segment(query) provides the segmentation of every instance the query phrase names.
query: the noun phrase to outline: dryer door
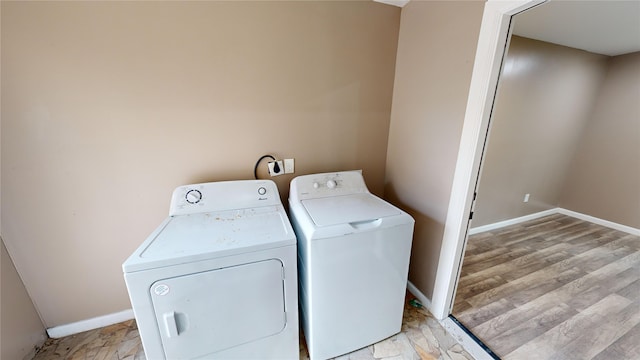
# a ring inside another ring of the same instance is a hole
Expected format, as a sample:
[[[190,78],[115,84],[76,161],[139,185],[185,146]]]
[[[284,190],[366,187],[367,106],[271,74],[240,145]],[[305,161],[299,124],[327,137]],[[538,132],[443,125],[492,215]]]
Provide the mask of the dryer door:
[[[171,359],[189,359],[210,356],[219,351],[227,349],[281,332],[286,325],[283,277],[283,265],[279,260],[272,259],[157,281],[149,288],[166,358]]]

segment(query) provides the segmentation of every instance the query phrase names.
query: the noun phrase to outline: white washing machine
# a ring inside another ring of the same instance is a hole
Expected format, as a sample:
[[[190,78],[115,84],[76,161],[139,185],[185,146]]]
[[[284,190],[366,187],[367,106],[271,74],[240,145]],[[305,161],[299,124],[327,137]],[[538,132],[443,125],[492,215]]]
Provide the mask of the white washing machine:
[[[245,180],[197,184],[178,187],[173,193],[169,216],[123,264],[124,276],[147,359],[299,359],[296,250],[296,238],[280,199],[275,183],[270,180]]]
[[[299,291],[302,323],[311,360],[330,358],[350,352],[374,343],[400,332],[401,328],[414,223],[410,215],[370,193],[360,172],[352,171],[301,176],[293,179],[290,188],[290,216],[298,238]]]

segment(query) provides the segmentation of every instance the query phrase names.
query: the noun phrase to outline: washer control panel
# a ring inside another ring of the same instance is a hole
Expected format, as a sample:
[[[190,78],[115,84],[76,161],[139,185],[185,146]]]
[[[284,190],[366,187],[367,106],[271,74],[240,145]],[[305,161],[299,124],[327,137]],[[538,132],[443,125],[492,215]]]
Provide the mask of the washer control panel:
[[[312,185],[314,189],[319,189],[323,187],[325,187],[329,189],[335,189],[337,186],[337,181],[339,180],[333,179],[329,179],[331,180],[327,180],[326,183],[322,181],[314,181]]]
[[[344,171],[346,172],[326,173],[300,176],[293,179],[291,185],[290,197],[294,200],[300,200],[325,197],[364,193],[369,193],[360,171]]]
[[[281,205],[281,202],[276,184],[271,180],[240,180],[236,181],[228,181],[194,184],[181,186],[175,189],[172,196],[170,211],[170,215],[179,215],[226,210],[251,208],[264,206]]]

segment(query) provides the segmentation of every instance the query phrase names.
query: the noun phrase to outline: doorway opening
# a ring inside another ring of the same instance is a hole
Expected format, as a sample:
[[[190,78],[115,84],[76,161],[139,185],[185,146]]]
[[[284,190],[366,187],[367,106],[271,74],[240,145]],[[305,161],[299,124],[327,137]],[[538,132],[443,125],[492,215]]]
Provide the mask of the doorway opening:
[[[486,151],[485,145],[489,129],[489,119],[493,116],[498,78],[504,69],[503,60],[511,38],[510,24],[513,16],[517,13],[538,5],[532,2],[519,4],[520,8],[515,6],[511,8],[491,9],[488,2],[485,11],[478,49],[479,54],[483,48],[492,48],[495,57],[488,59],[476,59],[465,124],[447,222],[444,244],[434,294],[439,294],[440,298],[434,296],[433,307],[435,312],[442,311],[435,316],[443,318],[450,314],[454,306],[453,300],[460,275],[465,279],[460,281],[470,283],[465,276],[483,271],[487,263],[482,263],[480,254],[473,260],[464,260],[470,267],[465,270],[462,260],[462,254],[476,246],[467,241],[469,216],[474,210],[477,192],[476,185],[484,164],[482,158]],[[528,227],[537,228],[567,228],[575,234],[608,234],[603,237],[610,237],[613,230],[606,227],[594,230],[592,225],[581,224],[565,214],[533,221]],[[568,245],[549,242],[548,252],[535,255],[521,255],[528,259],[539,258],[552,264],[554,257],[567,255],[572,252],[578,254],[585,249],[586,244],[578,244],[581,250],[557,248]],[[573,277],[596,270],[589,268],[582,269],[578,266],[558,272],[563,278],[552,278],[553,281],[571,281]],[[486,300],[496,292],[487,295],[477,296],[472,300],[473,304],[456,301],[457,306],[491,305]],[[507,238],[493,241],[497,244],[504,244],[513,239],[514,229],[506,229],[502,234],[488,233],[492,238],[507,234]],[[633,251],[633,239],[627,238],[615,241],[622,244],[628,249],[612,250],[624,257],[626,251]],[[480,98],[474,98],[474,83],[478,83],[478,76],[487,87]],[[484,35],[488,32],[484,27],[488,24],[494,24],[494,32],[490,34],[496,42],[490,43]],[[491,286],[491,282],[506,280],[489,276],[474,291],[479,291],[481,286]],[[524,270],[518,268],[511,270],[511,275],[518,273],[529,274],[532,267]],[[585,242],[593,244],[602,243],[601,236]],[[522,267],[531,266],[530,262],[525,261],[520,264]],[[615,235],[619,239],[627,236],[623,233]],[[633,282],[633,271],[629,271],[630,281]],[[524,202],[529,201],[529,195],[524,194]],[[447,271],[441,272],[443,265],[448,265]],[[590,261],[592,267],[598,260]],[[461,168],[460,164],[466,164],[467,168]],[[467,288],[464,295],[470,295]],[[453,326],[461,327],[453,321]],[[543,241],[539,241],[537,245],[542,245]],[[474,217],[478,216],[478,208]],[[574,260],[574,265],[580,264]]]

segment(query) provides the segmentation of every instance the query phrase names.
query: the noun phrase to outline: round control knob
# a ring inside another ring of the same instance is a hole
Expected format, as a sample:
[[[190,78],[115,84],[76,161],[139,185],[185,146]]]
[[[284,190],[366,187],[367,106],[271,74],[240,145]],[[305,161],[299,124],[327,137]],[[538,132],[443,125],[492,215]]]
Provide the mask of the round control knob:
[[[332,189],[336,187],[337,185],[336,181],[332,180],[328,180],[326,184],[328,188]]]
[[[266,188],[262,187],[258,188],[258,194],[261,195],[265,195],[267,191]]]
[[[195,204],[201,201],[202,197],[201,191],[193,189],[187,192],[185,196],[186,201],[191,204]]]
[[[319,184],[316,182],[313,183],[313,188],[316,189],[320,188],[319,187]]]

